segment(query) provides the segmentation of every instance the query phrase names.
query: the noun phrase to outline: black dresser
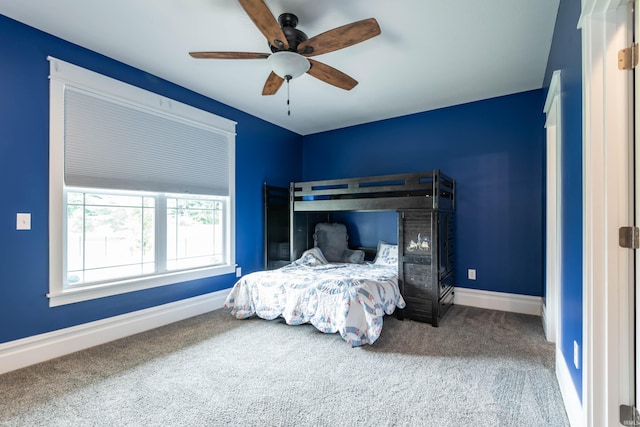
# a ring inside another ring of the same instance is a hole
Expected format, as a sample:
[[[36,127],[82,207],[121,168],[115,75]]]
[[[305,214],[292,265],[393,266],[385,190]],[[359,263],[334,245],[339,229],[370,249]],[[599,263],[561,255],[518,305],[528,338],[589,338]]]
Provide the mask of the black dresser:
[[[453,303],[455,276],[455,251],[454,244],[455,222],[453,211],[443,210],[408,210],[399,212],[398,223],[398,251],[399,283],[402,294],[407,304],[406,308],[399,312],[399,317],[430,323],[434,326],[438,326],[439,321]]]

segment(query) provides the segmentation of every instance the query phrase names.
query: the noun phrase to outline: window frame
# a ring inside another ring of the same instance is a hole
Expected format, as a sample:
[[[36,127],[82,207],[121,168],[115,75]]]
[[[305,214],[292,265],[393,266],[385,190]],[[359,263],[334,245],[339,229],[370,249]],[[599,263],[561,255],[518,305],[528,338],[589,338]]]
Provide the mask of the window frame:
[[[175,284],[193,280],[235,273],[236,268],[235,255],[235,122],[196,108],[68,63],[49,56],[50,66],[50,132],[49,175],[49,291],[47,295],[51,307],[79,302],[146,289]],[[64,172],[64,90],[66,83],[108,94],[157,111],[201,124],[205,124],[227,133],[229,137],[228,159],[229,163],[229,193],[226,216],[227,220],[225,247],[227,264],[162,273],[149,276],[143,276],[78,287],[68,287],[64,285],[65,268],[62,255],[67,252],[65,235],[66,229],[66,208]]]

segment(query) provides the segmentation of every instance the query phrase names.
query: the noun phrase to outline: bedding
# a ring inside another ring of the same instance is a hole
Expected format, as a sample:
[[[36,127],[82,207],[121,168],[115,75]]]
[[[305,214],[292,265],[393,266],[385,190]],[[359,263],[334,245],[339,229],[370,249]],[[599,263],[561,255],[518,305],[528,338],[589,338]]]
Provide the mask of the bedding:
[[[236,282],[225,302],[224,309],[240,320],[254,316],[269,320],[281,317],[290,325],[309,323],[324,333],[340,333],[343,339],[354,347],[374,343],[381,334],[384,314],[391,315],[396,308],[404,308],[406,304],[399,291],[397,276],[397,266],[347,263],[329,263],[318,247],[305,251],[299,259],[288,265],[275,270],[261,271],[245,275]]]

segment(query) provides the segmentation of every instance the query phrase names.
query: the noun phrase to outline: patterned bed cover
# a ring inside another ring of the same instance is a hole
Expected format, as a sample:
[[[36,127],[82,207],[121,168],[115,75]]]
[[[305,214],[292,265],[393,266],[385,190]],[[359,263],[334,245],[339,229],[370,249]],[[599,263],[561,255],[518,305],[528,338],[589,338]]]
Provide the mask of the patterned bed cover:
[[[319,248],[312,248],[303,253],[297,261],[276,270],[263,271],[247,274],[238,280],[227,297],[223,308],[240,320],[256,315],[261,318],[271,320],[281,316],[290,325],[310,323],[322,332],[329,333],[339,332],[343,339],[353,346],[375,343],[381,333],[384,315],[393,313],[396,307],[404,308],[406,304],[398,289],[397,268],[372,264],[358,264],[328,263]]]

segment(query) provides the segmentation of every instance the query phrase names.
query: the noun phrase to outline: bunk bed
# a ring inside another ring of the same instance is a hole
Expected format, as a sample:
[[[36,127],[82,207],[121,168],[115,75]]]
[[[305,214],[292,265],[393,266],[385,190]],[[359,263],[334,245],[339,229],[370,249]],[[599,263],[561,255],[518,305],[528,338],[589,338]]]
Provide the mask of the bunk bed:
[[[290,183],[290,260],[297,259],[305,249],[313,245],[314,223],[329,219],[331,213],[349,211],[354,212],[397,211],[398,279],[401,292],[407,306],[397,314],[401,318],[405,317],[438,326],[440,320],[453,303],[455,275],[455,181],[437,169],[425,172],[331,180]]]
[[[455,181],[436,169],[429,172],[291,183],[288,192],[288,210],[284,188],[264,186],[265,249],[265,271],[245,275],[234,286],[224,307],[239,319],[255,315],[267,319],[283,317],[288,324],[311,323],[323,332],[337,332],[353,346],[373,343],[380,336],[383,316],[396,312],[399,317],[428,322],[435,326],[453,303],[455,254],[454,241]],[[371,212],[390,211],[397,212],[397,245],[380,241],[377,249],[363,248],[369,254],[377,250],[373,261],[357,264],[328,262],[316,245],[315,235],[318,224],[332,223],[332,214],[340,212]],[[396,257],[392,263],[385,262],[380,247],[396,250]],[[296,278],[291,286],[284,286],[292,277]],[[334,284],[329,286],[330,277]]]

